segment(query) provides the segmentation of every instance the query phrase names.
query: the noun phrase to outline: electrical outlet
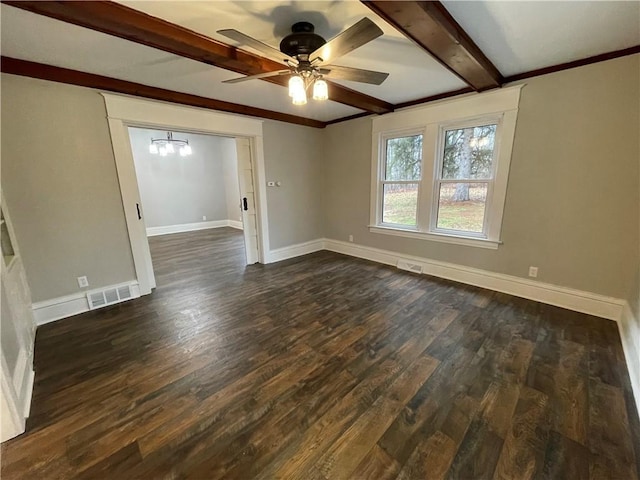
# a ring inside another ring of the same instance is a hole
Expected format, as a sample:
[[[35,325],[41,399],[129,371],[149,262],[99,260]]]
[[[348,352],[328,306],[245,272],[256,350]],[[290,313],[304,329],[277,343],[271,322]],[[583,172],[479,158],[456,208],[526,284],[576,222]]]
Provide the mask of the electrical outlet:
[[[353,242],[354,240],[354,239],[353,235],[349,235],[348,240],[349,238],[349,242]]]
[[[202,220],[205,221],[207,220],[207,217],[206,216],[202,216]]]
[[[86,276],[80,276],[82,277],[77,277],[77,281],[80,288],[85,288],[89,286],[89,284],[88,280]]]
[[[538,274],[538,267],[532,266],[531,266],[529,268],[529,277],[531,277],[536,278]]]

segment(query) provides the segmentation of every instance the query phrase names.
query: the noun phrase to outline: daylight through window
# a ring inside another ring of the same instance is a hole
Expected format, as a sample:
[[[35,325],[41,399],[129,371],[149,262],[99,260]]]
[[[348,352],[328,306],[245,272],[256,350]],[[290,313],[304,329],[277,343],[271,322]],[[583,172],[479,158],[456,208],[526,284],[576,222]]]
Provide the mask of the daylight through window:
[[[439,175],[436,182],[437,208],[435,213],[437,230],[466,232],[476,234],[485,234],[486,205],[493,177],[496,124],[445,130]]]
[[[383,210],[382,219],[384,223],[416,227],[417,213],[418,189],[421,178],[422,156],[422,141],[423,135],[415,135],[396,138],[388,138],[385,142],[385,169],[383,182]]]
[[[373,119],[373,149],[371,215],[370,232],[495,249],[499,246],[506,190],[521,87],[512,87],[503,90],[403,111]]]

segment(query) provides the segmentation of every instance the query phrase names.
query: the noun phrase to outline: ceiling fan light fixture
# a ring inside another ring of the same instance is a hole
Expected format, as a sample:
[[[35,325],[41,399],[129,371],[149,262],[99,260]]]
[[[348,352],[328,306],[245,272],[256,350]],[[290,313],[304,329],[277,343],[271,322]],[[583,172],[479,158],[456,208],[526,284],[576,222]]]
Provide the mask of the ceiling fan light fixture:
[[[328,86],[325,80],[319,78],[314,82],[313,93],[313,100],[324,101],[328,99]]]
[[[295,105],[304,105],[307,103],[307,99],[306,92],[303,88],[301,91],[297,91],[295,95],[293,96],[292,103]]]
[[[328,41],[316,33],[313,24],[304,21],[295,23],[291,28],[291,33],[282,39],[279,50],[234,29],[218,30],[218,33],[259,51],[268,59],[285,65],[289,70],[275,70],[226,80],[222,83],[237,83],[255,79],[263,79],[284,75],[291,75],[288,84],[288,94],[294,105],[304,105],[308,102],[306,90],[313,85],[313,99],[317,101],[328,100],[328,85],[323,76],[344,80],[379,85],[388,77],[387,73],[333,65],[333,60],[342,56],[383,35],[383,31],[371,20],[365,17]]]
[[[149,150],[150,154],[158,154],[158,147],[156,144],[152,143],[149,146]]]
[[[289,88],[289,96],[293,98],[301,96],[301,91],[304,95],[305,88],[304,81],[301,77],[297,75],[293,75],[290,79],[288,84]]]

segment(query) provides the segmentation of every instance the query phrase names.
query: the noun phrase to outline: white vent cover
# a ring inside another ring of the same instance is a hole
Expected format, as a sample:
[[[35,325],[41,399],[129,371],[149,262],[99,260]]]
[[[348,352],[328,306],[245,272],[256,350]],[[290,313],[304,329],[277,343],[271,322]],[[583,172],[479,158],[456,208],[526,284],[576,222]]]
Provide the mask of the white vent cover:
[[[121,302],[128,299],[132,298],[131,286],[125,284],[124,286],[114,287],[99,291],[87,292],[87,296],[90,310],[91,310]]]
[[[421,274],[423,271],[423,266],[420,264],[412,262],[407,260],[399,259],[397,263],[397,268],[415,273]]]

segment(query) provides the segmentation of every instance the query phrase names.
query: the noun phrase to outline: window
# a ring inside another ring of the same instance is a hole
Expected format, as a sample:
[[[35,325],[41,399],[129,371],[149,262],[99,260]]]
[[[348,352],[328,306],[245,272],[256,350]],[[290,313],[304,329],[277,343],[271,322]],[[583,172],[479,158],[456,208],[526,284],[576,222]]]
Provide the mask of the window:
[[[374,145],[371,222],[370,228],[372,232],[497,249],[500,242],[500,232],[520,87],[513,88],[388,115],[374,119]],[[422,113],[425,121],[420,125]]]
[[[439,158],[435,188],[436,197],[433,206],[432,218],[435,218],[435,224],[431,230],[451,233],[462,232],[470,235],[486,237],[487,217],[486,207],[488,198],[492,191],[496,131],[498,124],[493,124],[442,129],[440,143],[443,147],[439,153]]]
[[[422,157],[422,134],[386,138],[384,142],[384,173],[382,182],[382,223],[400,225],[410,227],[416,227],[417,217],[418,186],[421,179]]]

